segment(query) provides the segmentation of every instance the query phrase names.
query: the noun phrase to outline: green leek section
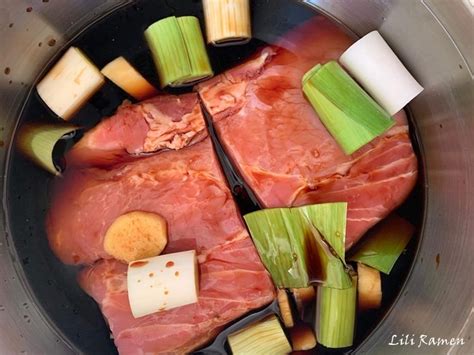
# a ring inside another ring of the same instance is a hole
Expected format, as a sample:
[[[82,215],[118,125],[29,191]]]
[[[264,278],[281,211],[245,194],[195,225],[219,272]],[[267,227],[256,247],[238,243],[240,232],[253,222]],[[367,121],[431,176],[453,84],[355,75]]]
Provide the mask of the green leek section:
[[[327,203],[304,206],[297,208],[303,214],[316,226],[318,230],[340,259],[344,261],[345,259],[345,237],[346,225],[347,203],[343,202],[338,203]]]
[[[337,62],[331,61],[323,65],[318,64],[305,74],[302,81],[304,93],[311,104],[328,130],[346,154],[351,154],[383,133],[394,125],[394,121],[344,70]]]
[[[18,136],[17,145],[20,151],[39,166],[51,173],[55,175],[60,175],[60,169],[54,164],[53,157],[53,151],[56,144],[61,138],[67,134],[74,132],[79,128],[75,126],[64,124],[60,125],[46,124],[25,124],[20,130]]]
[[[352,346],[353,342],[355,324],[357,292],[357,276],[352,277],[352,284],[350,288],[344,289],[336,289],[323,286],[318,286],[317,291],[316,320],[316,336],[319,343],[329,348],[343,348]]]
[[[321,283],[327,287],[339,289],[344,289],[351,286],[351,281],[342,261],[337,256],[333,254],[329,246],[323,239],[318,231],[310,221],[306,219],[307,223],[304,226],[306,230],[310,232],[308,236],[313,237],[313,243],[306,253],[309,255],[307,266],[307,270],[311,281]]]
[[[289,342],[276,316],[272,315],[263,320],[249,326],[228,336],[228,342],[233,355],[264,354],[289,354],[292,350]]]
[[[350,287],[351,281],[344,264],[340,258],[340,254],[344,257],[345,227],[346,223],[347,203],[327,203],[329,204],[316,205],[294,208],[280,208],[260,210],[246,215],[244,217],[255,245],[264,264],[271,275],[274,282],[278,287],[297,288],[306,287],[312,282],[320,282],[327,286],[341,289]],[[334,254],[331,249],[335,250]]]
[[[191,74],[189,79],[183,84],[191,84],[194,82],[213,76],[212,68],[207,54],[206,47],[201,30],[198,19],[192,16],[178,17],[178,21],[186,46],[191,69]]]
[[[355,251],[350,260],[362,263],[378,270],[386,274],[390,273],[395,263],[405,248],[412,237],[415,230],[414,226],[404,219],[394,214],[386,218],[369,231]]]
[[[298,221],[295,221],[289,209],[269,209],[257,211],[244,216],[244,219],[249,229],[256,247],[267,269],[270,273],[276,286],[281,287],[304,287],[308,285],[309,281],[308,273],[306,271],[306,254],[304,251],[304,241],[301,241],[304,237]],[[298,238],[292,236],[299,236],[300,240],[295,247],[294,241]]]
[[[202,79],[211,77],[213,73],[206,49],[198,19],[191,16],[187,16],[178,18],[171,16],[156,22],[149,26],[145,32],[145,37],[151,51],[153,59],[159,75],[161,87],[170,86],[179,86],[190,85]]]

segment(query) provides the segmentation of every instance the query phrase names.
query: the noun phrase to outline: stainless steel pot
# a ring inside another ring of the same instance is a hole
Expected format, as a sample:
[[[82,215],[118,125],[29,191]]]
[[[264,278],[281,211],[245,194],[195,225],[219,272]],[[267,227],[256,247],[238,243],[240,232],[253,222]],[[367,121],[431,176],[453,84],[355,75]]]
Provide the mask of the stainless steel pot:
[[[375,331],[358,349],[358,353],[457,354],[474,354],[473,332],[474,246],[474,157],[474,95],[473,82],[474,60],[474,5],[472,0],[307,0],[302,2],[319,9],[340,21],[357,34],[361,35],[378,28],[426,90],[410,105],[420,134],[425,167],[426,195],[426,208],[421,241],[413,268],[398,300]],[[0,154],[2,174],[0,183],[3,192],[7,151],[21,106],[39,72],[55,53],[86,24],[131,1],[125,0],[58,0],[52,1],[2,0],[0,7],[0,121]],[[42,306],[35,304],[24,280],[21,261],[16,260],[16,254],[5,228],[5,213],[0,215],[0,353],[45,353],[49,354],[74,353],[70,344],[44,315]],[[457,345],[424,345],[431,337],[450,340],[457,339]]]

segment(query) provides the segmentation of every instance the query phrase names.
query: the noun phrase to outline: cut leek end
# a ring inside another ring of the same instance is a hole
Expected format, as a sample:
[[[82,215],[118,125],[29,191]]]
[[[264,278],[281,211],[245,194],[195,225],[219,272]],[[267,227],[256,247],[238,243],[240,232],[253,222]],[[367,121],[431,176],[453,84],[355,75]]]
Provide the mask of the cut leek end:
[[[379,271],[363,264],[357,262],[358,284],[358,308],[362,311],[372,309],[376,309],[381,306],[382,298],[381,276]]]
[[[104,77],[86,55],[79,49],[71,46],[54,66],[38,84],[37,89],[39,95],[49,108],[58,116],[65,120],[69,120],[105,82]]]
[[[352,154],[363,146],[382,134],[395,124],[394,120],[351,78],[337,62],[331,61],[323,65],[318,64],[303,76],[303,91],[309,101],[330,133],[346,154]]]
[[[151,314],[183,306],[198,302],[198,268],[196,254],[195,250],[189,250],[170,254],[162,255],[134,261],[128,264],[127,279],[127,284],[129,303],[133,316],[137,318]]]
[[[157,89],[150,84],[124,57],[118,57],[106,65],[101,71],[101,73],[119,87],[137,100],[143,100],[149,98],[158,94]]]
[[[150,49],[158,74],[160,81],[160,86],[163,88],[176,81],[182,80],[190,75],[191,71],[189,60],[185,43],[176,17],[172,16],[158,21],[149,26],[144,32],[146,40]]]
[[[243,36],[230,36],[223,39],[218,40],[214,40],[209,43],[213,45],[213,46],[218,47],[224,47],[238,45],[242,45],[248,43],[251,39],[251,37]]]
[[[341,63],[386,111],[391,115],[393,115],[398,112],[414,98],[423,91],[423,88],[415,79],[399,59],[378,31],[372,31],[360,39],[346,50],[339,59]]]
[[[191,70],[189,77],[184,80],[180,85],[193,85],[198,82],[209,78],[214,75],[209,59],[198,19],[192,16],[184,16],[179,18],[178,19],[178,23],[185,42]]]
[[[233,355],[266,354],[289,354],[292,350],[290,344],[276,316],[272,315],[265,319],[228,336],[228,341]]]
[[[302,85],[304,91],[305,85],[309,79],[321,69],[322,65],[319,63],[317,64],[307,72],[304,75],[302,79]]]
[[[392,214],[370,230],[361,242],[356,248],[354,253],[350,258],[351,261],[357,261],[380,271],[388,275],[392,269],[399,257],[405,249],[414,234],[415,230],[414,226],[406,220],[394,214]]]
[[[203,4],[205,19],[207,42],[216,46],[228,46],[246,43],[252,38],[249,0],[204,0]]]
[[[352,276],[352,287],[344,290],[330,288],[323,286],[319,286],[317,290],[316,325],[316,335],[318,342],[328,348],[343,348],[352,346],[354,335],[356,311],[357,287],[357,276]]]
[[[310,287],[302,288],[292,288],[291,290],[297,309],[300,315],[303,312],[305,307],[312,302],[313,302],[316,296],[315,288],[312,286],[308,286]]]
[[[278,291],[277,298],[281,316],[283,323],[284,324],[286,328],[290,328],[294,326],[294,320],[291,307],[288,296],[285,290],[283,289],[279,289]]]
[[[144,34],[150,49],[159,75],[161,87],[171,86],[174,87],[189,86],[213,76],[212,68],[207,53],[198,18],[191,16],[186,16],[178,18],[173,16],[158,21],[148,27]]]
[[[54,163],[53,156],[54,148],[59,140],[68,134],[75,132],[79,127],[67,124],[58,125],[48,124],[25,124],[20,130],[18,135],[17,146],[22,153],[36,164],[44,169],[54,175],[61,175],[61,171],[59,166]]]
[[[299,323],[290,330],[290,337],[293,351],[305,351],[310,350],[316,347],[317,343],[315,335],[311,327],[304,323]]]
[[[172,82],[171,81],[168,85],[171,87],[175,87],[175,88],[188,86],[192,86],[197,83],[206,80],[210,78],[214,75],[212,71],[211,72],[194,75],[191,75],[185,78]]]

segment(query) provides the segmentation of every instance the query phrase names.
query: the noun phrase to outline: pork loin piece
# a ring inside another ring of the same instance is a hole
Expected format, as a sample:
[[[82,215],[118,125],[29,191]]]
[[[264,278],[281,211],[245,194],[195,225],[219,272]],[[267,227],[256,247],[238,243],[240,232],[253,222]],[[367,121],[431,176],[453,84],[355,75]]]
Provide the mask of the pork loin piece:
[[[274,299],[273,286],[255,251],[253,244],[249,237],[226,244],[222,244],[214,248],[211,253],[199,256],[200,284],[198,303],[156,313],[136,319],[133,318],[128,301],[126,276],[127,266],[114,260],[100,261],[93,266],[85,269],[80,273],[79,280],[81,287],[98,302],[114,336],[114,341],[120,354],[182,354],[187,353],[205,344],[218,334],[224,325],[253,309],[266,305]]]
[[[68,166],[75,165],[84,165],[105,166],[133,159],[140,155],[157,152],[163,150],[177,150],[200,141],[208,135],[205,126],[197,94],[192,93],[179,96],[163,95],[155,97],[137,104],[125,102],[119,107],[115,115],[104,120],[84,136],[73,148],[66,157]]]
[[[125,213],[137,210],[158,213],[166,219],[168,227],[168,243],[164,253],[183,250],[194,249],[199,253],[228,242],[249,237],[233,200],[214,153],[210,138],[206,138],[201,142],[178,151],[168,151],[116,166],[111,169],[96,168],[70,169],[54,186],[52,202],[46,222],[49,241],[52,249],[62,262],[69,264],[92,263],[101,258],[112,258],[103,249],[103,239],[108,228],[117,217]]]
[[[103,121],[81,139],[66,156],[68,167],[63,177],[55,183],[51,205],[46,222],[47,232],[51,248],[64,263],[71,264],[91,263],[102,258],[112,258],[104,251],[103,242],[107,229],[118,216],[136,210],[158,213],[166,219],[168,225],[169,239],[165,252],[194,249],[199,252],[236,239],[247,237],[247,233],[233,200],[207,134],[205,124],[196,93],[179,96],[160,96],[135,105],[122,106],[115,115]],[[139,154],[160,150],[166,150],[145,158]]]
[[[348,201],[348,214],[346,248],[350,247],[371,227],[404,201],[413,187],[417,176],[417,160],[410,141],[407,122],[404,111],[396,115],[397,124],[387,132],[350,156],[345,155],[319,119],[313,109],[303,96],[301,82],[304,73],[316,64],[338,58],[353,41],[332,23],[323,17],[317,17],[287,35],[275,46],[263,48],[255,57],[243,64],[199,85],[197,89],[212,119],[220,140],[232,161],[264,207],[296,206],[314,203]]]

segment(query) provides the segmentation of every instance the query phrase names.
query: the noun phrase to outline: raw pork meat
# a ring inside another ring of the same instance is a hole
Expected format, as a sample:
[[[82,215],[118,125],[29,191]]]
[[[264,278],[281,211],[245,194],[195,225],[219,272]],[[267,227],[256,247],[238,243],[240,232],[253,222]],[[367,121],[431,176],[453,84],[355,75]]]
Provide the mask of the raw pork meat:
[[[214,338],[224,325],[253,309],[258,308],[272,301],[274,297],[273,286],[249,238],[245,238],[238,241],[217,246],[210,252],[199,257],[200,287],[198,303],[180,307],[134,319],[130,310],[126,288],[126,266],[114,260],[104,260],[82,271],[79,277],[80,286],[98,302],[114,336],[114,341],[120,354],[155,354],[160,353],[175,354],[188,353]]]
[[[105,166],[116,163],[132,160],[141,154],[157,152],[161,150],[172,149],[176,150],[195,143],[201,141],[207,134],[197,94],[186,94],[181,96],[165,95],[158,96],[134,105],[126,102],[119,107],[115,115],[103,121],[83,137],[68,154],[67,159],[68,165],[84,165]]]
[[[264,207],[296,206],[322,202],[348,201],[348,211],[346,248],[350,247],[372,226],[383,218],[406,198],[413,187],[417,176],[417,160],[411,145],[405,113],[401,112],[396,116],[397,124],[382,136],[368,144],[350,156],[344,154],[304,97],[301,88],[301,80],[305,72],[318,63],[323,63],[338,58],[351,43],[351,39],[326,18],[319,17],[285,36],[276,46],[263,48],[253,59],[198,86],[198,91],[212,119],[220,140],[232,161]]]
[[[180,96],[160,96],[135,105],[126,104],[119,108],[115,115],[105,120],[84,136],[66,156],[69,168],[62,179],[55,184],[51,206],[46,225],[51,248],[64,263],[71,264],[91,263],[101,258],[111,258],[103,249],[103,237],[110,224],[120,215],[137,209],[161,214],[168,221],[169,239],[166,252],[189,249],[203,250],[237,238],[248,237],[221,171],[210,141],[196,94],[187,94]],[[170,150],[148,157],[139,155],[164,149]]]
[[[185,114],[196,111],[198,116],[188,121],[168,135],[159,134],[151,150],[162,149],[180,149],[164,151],[149,157],[135,157],[131,162],[127,154],[145,152],[144,143],[152,132],[162,132],[166,127],[176,125],[185,119],[161,118],[154,129],[144,124],[143,104],[125,106],[86,135],[67,157],[70,168],[54,188],[52,204],[46,223],[51,248],[62,261],[69,264],[90,264],[99,259],[103,259],[81,271],[79,281],[82,288],[97,301],[111,329],[118,351],[123,354],[166,353],[186,353],[210,341],[224,325],[252,310],[270,303],[274,298],[274,287],[243,224],[222,173],[206,130],[200,109],[195,109],[196,93],[184,97],[195,97],[183,110]],[[119,215],[134,210],[141,210],[158,213],[168,221],[168,243],[164,253],[194,249],[198,252],[200,283],[198,303],[164,311],[136,319],[132,315],[129,305],[126,282],[126,265],[110,258],[103,248],[103,237],[108,227]],[[176,102],[180,98],[163,96],[149,101],[154,105],[151,109],[162,112],[162,102]],[[183,143],[181,132],[197,132],[193,137]],[[170,116],[183,115],[170,107]]]
[[[210,138],[205,138],[202,142],[177,151],[169,151],[116,166],[112,169],[95,168],[73,169],[67,171],[63,179],[55,185],[52,203],[47,221],[47,229],[51,248],[64,263],[71,264],[92,263],[101,258],[112,258],[103,249],[103,238],[108,228],[117,217],[131,211],[140,210],[161,214],[168,222],[168,242],[165,252],[192,249],[200,252],[227,242],[249,237],[243,224],[214,154]]]

